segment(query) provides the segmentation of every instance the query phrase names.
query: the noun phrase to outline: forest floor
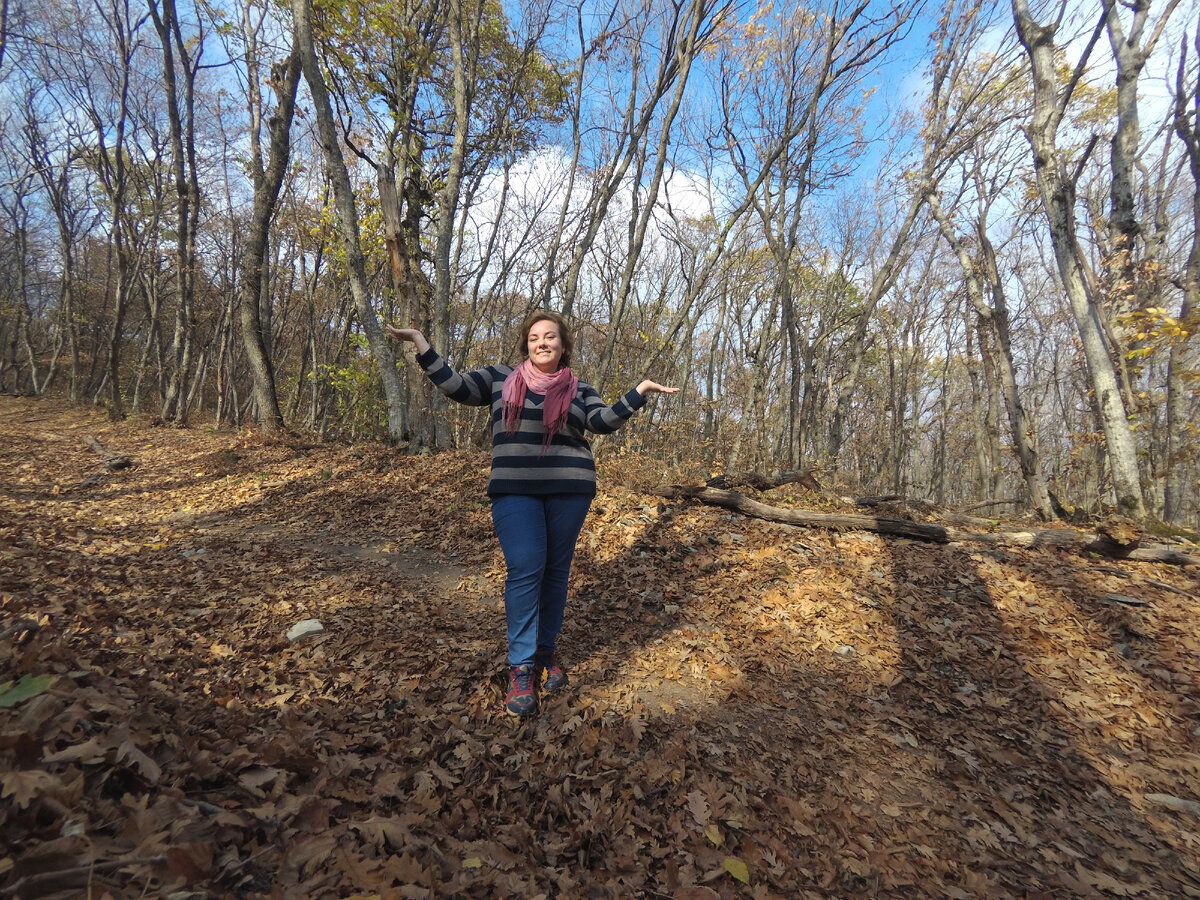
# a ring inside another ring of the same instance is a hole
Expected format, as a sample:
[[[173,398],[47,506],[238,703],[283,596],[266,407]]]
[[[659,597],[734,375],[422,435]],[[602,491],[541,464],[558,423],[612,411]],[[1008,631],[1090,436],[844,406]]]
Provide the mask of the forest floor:
[[[381,446],[307,445],[302,437],[107,422],[99,410],[0,396],[0,897],[485,898],[1200,897],[1200,583],[1196,569],[1093,558],[1076,551],[937,545],[773,524],[628,488],[647,462],[601,455],[601,488],[580,541],[561,649],[572,683],[528,722],[504,715],[503,567],[486,502],[486,453],[408,456]],[[106,473],[85,435],[135,464]],[[289,643],[287,630],[308,617],[324,624],[320,636]],[[764,499],[801,504],[783,488]]]

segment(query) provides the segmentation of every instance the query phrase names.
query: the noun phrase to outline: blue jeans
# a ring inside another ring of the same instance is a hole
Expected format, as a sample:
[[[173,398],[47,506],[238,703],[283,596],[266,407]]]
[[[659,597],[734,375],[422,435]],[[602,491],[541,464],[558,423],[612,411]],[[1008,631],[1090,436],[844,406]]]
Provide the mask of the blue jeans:
[[[506,561],[505,603],[509,664],[513,666],[534,662],[535,654],[554,652],[563,623],[569,575],[577,540],[592,500],[589,494],[555,494],[551,495],[505,495],[492,499],[492,519]]]

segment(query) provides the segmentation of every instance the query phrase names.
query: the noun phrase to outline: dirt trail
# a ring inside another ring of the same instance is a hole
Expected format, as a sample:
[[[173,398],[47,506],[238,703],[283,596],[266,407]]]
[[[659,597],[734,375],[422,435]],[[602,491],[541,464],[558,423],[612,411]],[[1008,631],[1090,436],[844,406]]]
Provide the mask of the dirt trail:
[[[179,538],[256,541],[298,559],[316,555],[324,564],[348,568],[362,563],[394,566],[430,594],[451,593],[468,569],[442,560],[420,544],[397,545],[387,534],[343,523],[334,528],[327,522],[307,528],[297,518],[279,519],[268,501],[271,491],[283,486],[283,481],[270,481],[272,471],[294,478],[306,474],[326,481],[334,477],[332,463],[342,458],[337,450],[306,447],[299,439],[291,442],[304,449],[294,451],[287,438],[269,443],[247,436],[203,428],[181,430],[109,423],[100,411],[73,408],[51,401],[37,402],[0,396],[0,420],[10,423],[3,430],[5,468],[22,482],[25,499],[50,506],[61,520],[88,527],[92,520],[107,518],[103,510],[119,505],[124,520],[146,526],[158,520]],[[129,457],[134,465],[129,471],[106,472],[103,459],[85,445],[87,436],[95,436],[108,451]],[[146,439],[162,435],[165,441]]]

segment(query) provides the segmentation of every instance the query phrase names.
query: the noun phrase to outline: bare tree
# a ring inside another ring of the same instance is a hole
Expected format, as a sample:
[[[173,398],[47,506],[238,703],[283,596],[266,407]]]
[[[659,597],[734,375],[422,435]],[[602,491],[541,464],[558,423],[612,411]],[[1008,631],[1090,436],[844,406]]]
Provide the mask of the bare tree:
[[[906,0],[876,11],[867,2],[835,3],[788,9],[748,24],[742,40],[729,44],[722,60],[723,144],[755,212],[775,265],[772,306],[782,318],[783,333],[788,342],[791,377],[787,454],[793,466],[799,462],[800,447],[795,433],[799,417],[803,349],[794,294],[794,271],[802,265],[798,231],[807,211],[806,199],[849,171],[849,163],[863,142],[856,126],[858,90],[870,67],[905,34],[916,5]],[[892,284],[898,259],[923,199],[918,194],[871,292],[875,303]],[[865,345],[866,323],[875,307],[871,303],[861,311],[864,318],[858,349]],[[847,403],[855,378],[845,384]]]
[[[175,255],[176,311],[170,359],[170,375],[162,401],[161,417],[164,421],[185,422],[187,417],[185,391],[193,354],[197,237],[201,199],[196,157],[195,98],[196,82],[204,47],[203,33],[185,38],[174,0],[161,0],[162,8],[158,6],[159,0],[148,0],[149,13],[160,38],[175,197]]]
[[[264,163],[261,128],[264,113],[260,67],[262,63],[260,37],[263,19],[248,1],[242,8],[244,59],[248,86],[247,101],[250,118],[250,170],[253,186],[253,203],[241,253],[239,292],[239,313],[243,344],[252,377],[253,394],[258,424],[267,433],[283,426],[270,344],[270,320],[263,313],[267,282],[269,233],[291,154],[291,130],[301,69],[300,54],[294,49],[283,61],[272,63],[267,84],[274,91],[277,105],[267,123],[267,151]]]
[[[69,356],[68,396],[72,400],[78,399],[80,390],[80,360],[79,331],[76,310],[76,251],[84,230],[86,211],[77,198],[87,193],[87,184],[79,185],[74,183],[82,169],[79,165],[84,149],[82,144],[71,141],[69,136],[59,135],[61,140],[54,145],[31,99],[26,108],[25,130],[28,157],[33,163],[54,216],[60,251],[58,330],[60,341],[66,344]],[[51,366],[58,362],[57,351],[51,360]]]
[[[668,160],[667,150],[687,86],[693,61],[709,42],[717,23],[723,17],[725,6],[712,0],[689,0],[668,5],[668,20],[659,30],[667,41],[660,51],[659,68],[651,98],[666,97],[668,86],[673,85],[658,131],[653,151],[648,153],[649,128],[642,129],[640,139],[629,143],[625,160],[634,163],[634,217],[629,226],[624,261],[614,299],[614,307],[594,379],[597,390],[604,391],[608,384],[613,365],[614,351],[639,260],[645,245],[647,230],[655,217],[658,198]],[[643,109],[642,121],[650,122]]]
[[[15,320],[10,322],[5,315],[5,328],[12,336],[6,365],[18,371],[17,348],[18,342],[25,355],[29,393],[40,394],[45,388],[45,377],[41,374],[42,356],[33,333],[37,326],[36,315],[31,303],[32,286],[30,252],[30,199],[37,177],[27,161],[20,169],[11,173],[6,190],[0,197],[0,209],[6,221],[0,233],[10,240],[11,280],[7,286],[14,300],[4,306],[15,314]],[[14,386],[19,391],[23,387],[18,380]]]
[[[1138,86],[1141,75],[1179,0],[1167,0],[1163,11],[1151,28],[1149,36],[1145,34],[1149,22],[1150,0],[1134,0],[1128,3],[1115,0],[1102,0],[1105,15],[1104,19],[1117,69],[1116,84],[1116,128],[1111,141],[1111,209],[1109,227],[1111,233],[1110,264],[1116,284],[1132,286],[1139,238],[1145,239],[1136,209],[1134,181],[1141,155],[1141,134],[1138,104]],[[1132,16],[1127,28],[1121,17],[1122,8],[1130,9]]]
[[[936,195],[930,195],[930,206],[944,237],[961,265],[967,296],[980,321],[980,346],[989,376],[999,385],[1008,416],[1013,443],[1033,508],[1044,521],[1055,517],[1018,386],[1014,361],[1005,282],[997,262],[995,249],[988,234],[987,212],[991,197],[985,199],[972,232],[980,254],[977,258],[968,251],[966,241],[949,218]]]
[[[1115,366],[1109,352],[1094,283],[1089,278],[1077,238],[1075,206],[1079,176],[1098,139],[1094,136],[1080,156],[1073,160],[1057,146],[1059,127],[1097,41],[1104,28],[1107,16],[1101,16],[1066,83],[1058,76],[1056,35],[1062,18],[1047,25],[1037,22],[1030,11],[1028,0],[1012,0],[1018,36],[1030,62],[1033,89],[1033,113],[1024,129],[1032,150],[1038,194],[1048,222],[1055,261],[1080,336],[1094,394],[1098,417],[1105,434],[1107,457],[1118,508],[1126,514],[1142,520],[1146,514],[1135,445]]]
[[[97,5],[104,29],[115,50],[109,63],[100,68],[102,97],[91,88],[96,73],[92,71],[73,83],[85,104],[85,113],[91,121],[93,147],[91,157],[110,207],[111,238],[117,267],[107,354],[106,380],[110,418],[121,419],[125,414],[121,374],[121,355],[125,340],[125,321],[129,303],[139,275],[140,260],[137,256],[130,227],[128,205],[134,188],[131,169],[131,83],[134,76],[133,61],[141,46],[141,30],[148,16],[134,14],[129,0],[116,0],[107,6]],[[100,58],[89,45],[84,48],[92,58]]]
[[[958,164],[958,190],[949,203],[944,202],[943,191],[953,192],[953,182],[948,172],[939,185],[925,183],[930,210],[959,265],[968,300],[977,317],[980,349],[993,393],[1002,397],[1014,450],[1033,508],[1044,521],[1055,517],[1018,382],[1007,297],[1006,274],[1002,273],[990,233],[989,214],[1015,176],[1016,166],[1009,149],[1012,133],[1010,126],[1022,108],[1008,52],[977,53],[978,45],[992,24],[985,9],[973,2],[960,11],[950,4],[939,29],[937,54],[946,61],[945,78],[935,80],[926,111],[927,144],[941,144],[943,154]],[[959,213],[972,221],[962,229],[952,220]],[[973,205],[967,202],[968,193],[975,199]]]
[[[1200,309],[1200,82],[1194,62],[1189,72],[1186,34],[1182,42],[1174,90],[1173,120],[1175,132],[1185,147],[1193,188],[1191,204],[1191,238],[1182,279],[1182,296],[1177,329],[1170,346],[1167,374],[1167,443],[1163,517],[1166,522],[1178,524],[1182,521],[1188,497],[1189,449],[1195,446],[1195,403],[1184,379],[1197,371],[1194,347]],[[1200,27],[1193,42],[1196,60],[1200,60]]]
[[[355,200],[327,87],[315,50],[311,13],[311,0],[292,0],[294,48],[300,59],[303,73],[313,99],[318,135],[332,183],[340,233],[344,244],[350,289],[359,320],[372,353],[377,360],[388,411],[389,440],[398,442],[404,438],[403,387],[396,368],[396,360],[390,343],[384,335],[371,301]]]

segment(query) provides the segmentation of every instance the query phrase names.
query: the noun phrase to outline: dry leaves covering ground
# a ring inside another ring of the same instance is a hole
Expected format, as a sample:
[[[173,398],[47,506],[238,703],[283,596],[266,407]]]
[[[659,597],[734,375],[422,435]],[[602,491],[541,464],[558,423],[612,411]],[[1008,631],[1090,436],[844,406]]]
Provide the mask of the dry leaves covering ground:
[[[616,487],[629,473],[610,462],[581,543],[562,646],[573,684],[529,723],[503,716],[502,564],[484,497],[486,456],[472,452],[414,459],[381,447],[301,446],[299,439],[106,423],[96,411],[0,397],[0,630],[28,617],[41,627],[0,638],[0,677],[31,695],[0,712],[0,897],[669,897],[1200,897],[1200,652],[1196,572],[1048,550],[1000,552],[786,528]],[[137,464],[84,484],[101,461],[82,441],[89,434]],[[286,630],[310,616],[325,624],[322,637],[289,645]]]

